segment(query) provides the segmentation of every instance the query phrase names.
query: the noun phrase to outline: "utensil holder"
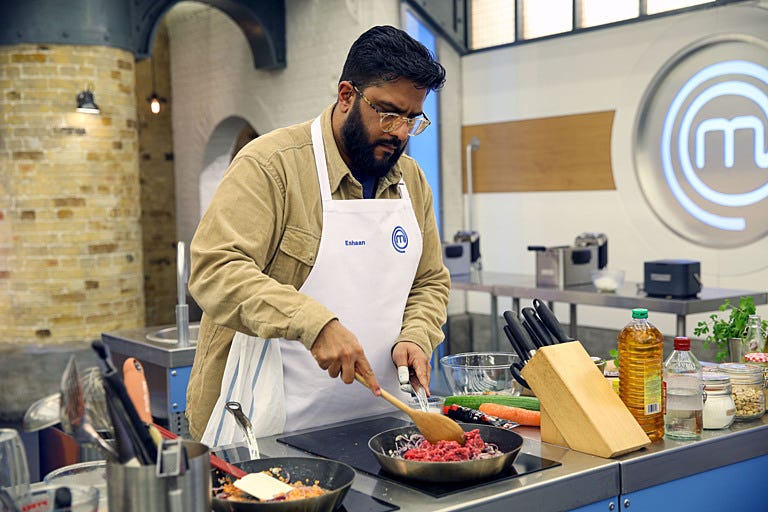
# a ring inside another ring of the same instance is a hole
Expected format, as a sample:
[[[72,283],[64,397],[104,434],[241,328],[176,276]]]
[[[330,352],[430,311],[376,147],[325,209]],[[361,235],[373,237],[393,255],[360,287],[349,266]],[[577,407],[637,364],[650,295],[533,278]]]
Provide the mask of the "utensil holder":
[[[612,458],[647,446],[651,441],[613,389],[611,383],[602,375],[579,341],[541,347],[523,369],[521,373],[541,403],[541,440],[605,458]]]
[[[142,465],[120,464],[111,460],[107,460],[107,485],[109,509],[127,512],[211,512],[211,470],[209,448],[203,444],[186,440],[182,443],[186,451],[188,465],[186,471],[183,475],[168,477],[157,476],[157,465]],[[178,490],[182,496],[180,500],[173,498],[178,498]]]

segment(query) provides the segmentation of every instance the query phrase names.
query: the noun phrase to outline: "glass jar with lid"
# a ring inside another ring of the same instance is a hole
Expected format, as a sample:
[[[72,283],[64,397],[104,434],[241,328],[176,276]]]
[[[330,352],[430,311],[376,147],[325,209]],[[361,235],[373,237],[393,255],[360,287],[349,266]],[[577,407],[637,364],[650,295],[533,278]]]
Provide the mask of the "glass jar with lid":
[[[736,407],[732,395],[732,388],[730,378],[726,373],[718,373],[704,372],[702,377],[705,396],[703,411],[703,429],[723,429],[728,427],[734,422],[736,411]]]
[[[718,366],[719,370],[730,377],[732,388],[732,395],[736,408],[735,420],[743,421],[760,418],[765,412],[765,405],[766,397],[764,391],[764,377],[762,369],[758,365],[743,363],[723,363]]]

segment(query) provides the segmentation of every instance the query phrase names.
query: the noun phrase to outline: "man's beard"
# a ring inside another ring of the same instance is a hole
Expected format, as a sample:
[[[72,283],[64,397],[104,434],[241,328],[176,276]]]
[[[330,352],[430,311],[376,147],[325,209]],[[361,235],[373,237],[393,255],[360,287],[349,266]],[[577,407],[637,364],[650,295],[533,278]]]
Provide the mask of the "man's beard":
[[[369,134],[362,120],[359,97],[341,128],[341,138],[346,152],[351,161],[352,169],[355,172],[378,177],[386,175],[399,159],[405,148],[405,144],[400,145],[400,140],[393,136],[378,140],[373,143],[369,142]],[[389,144],[399,148],[388,157],[382,160],[376,159],[374,151],[379,143]]]

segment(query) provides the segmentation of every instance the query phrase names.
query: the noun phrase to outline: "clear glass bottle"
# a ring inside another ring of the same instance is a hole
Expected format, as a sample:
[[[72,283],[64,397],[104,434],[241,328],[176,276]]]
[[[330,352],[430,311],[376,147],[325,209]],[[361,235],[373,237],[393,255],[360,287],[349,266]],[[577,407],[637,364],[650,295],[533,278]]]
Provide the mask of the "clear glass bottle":
[[[735,404],[732,395],[732,389],[729,375],[722,373],[716,373],[708,372],[703,375],[703,386],[705,397],[703,408],[703,429],[723,429],[728,427],[734,422],[736,411]]]
[[[754,364],[740,363],[723,363],[719,365],[719,369],[730,377],[732,386],[732,394],[736,409],[735,420],[740,421],[746,421],[760,418],[765,412],[765,404],[766,398],[764,390],[764,377],[762,368]]]
[[[764,348],[764,342],[761,327],[761,320],[760,316],[755,314],[749,316],[747,327],[747,332],[744,339],[744,353],[750,353],[761,352]]]
[[[648,319],[648,309],[636,308],[632,310],[632,321],[627,324],[618,335],[619,369],[619,396],[652,441],[660,440],[664,434],[664,420],[662,408],[663,335]]]
[[[674,349],[665,362],[663,373],[664,407],[664,426],[666,438],[682,440],[695,440],[700,438],[703,426],[703,416],[702,371],[700,363],[690,350],[690,339],[686,337],[674,337]]]

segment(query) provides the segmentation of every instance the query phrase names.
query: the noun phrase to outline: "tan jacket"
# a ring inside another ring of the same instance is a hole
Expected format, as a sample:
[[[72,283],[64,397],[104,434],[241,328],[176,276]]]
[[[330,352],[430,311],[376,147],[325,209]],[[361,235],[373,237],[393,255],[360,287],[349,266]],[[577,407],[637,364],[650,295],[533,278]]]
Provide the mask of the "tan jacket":
[[[310,348],[320,331],[335,315],[321,304],[298,291],[311,271],[318,251],[322,227],[322,207],[308,122],[264,134],[247,145],[232,162],[203,217],[191,243],[191,262],[190,291],[204,312],[187,394],[187,415],[192,436],[197,439],[201,437],[219,394],[227,356],[235,331],[266,338],[283,338],[297,340]],[[387,175],[379,180],[375,198],[400,198],[396,186],[403,175],[423,237],[423,251],[404,314],[400,336],[391,343],[405,340],[416,342],[428,355],[442,340],[450,283],[449,273],[443,264],[441,244],[433,211],[432,193],[423,173],[413,158],[403,155]],[[323,112],[321,119],[333,199],[362,199],[362,188],[343,161],[335,144],[331,126],[332,105]]]

